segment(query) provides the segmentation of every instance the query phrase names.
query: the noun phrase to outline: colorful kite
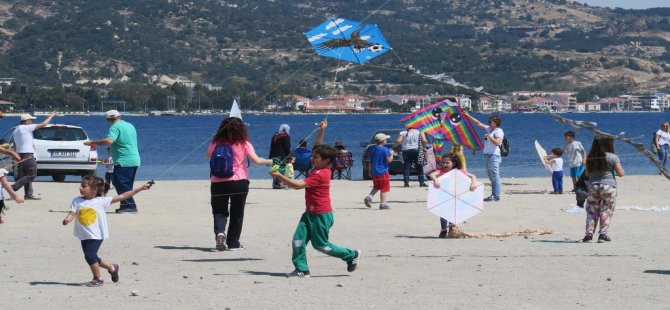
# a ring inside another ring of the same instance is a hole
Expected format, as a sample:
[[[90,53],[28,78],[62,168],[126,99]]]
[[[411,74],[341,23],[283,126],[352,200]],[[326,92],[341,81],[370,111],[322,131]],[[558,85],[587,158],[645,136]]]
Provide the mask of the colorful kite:
[[[451,141],[455,144],[464,146],[472,150],[479,150],[483,148],[482,142],[479,139],[473,126],[458,104],[454,104],[443,110],[444,111],[441,115],[443,133],[447,140]]]
[[[458,104],[448,100],[444,100],[423,108],[407,116],[401,120],[406,128],[416,128],[424,133],[432,136],[439,140],[447,140],[452,142],[469,148],[472,150],[481,150],[483,146],[476,133],[472,125]]]
[[[304,34],[320,55],[361,64],[366,62],[389,51],[391,47],[377,26],[373,24],[366,24],[356,21],[339,18],[331,18]]]
[[[440,140],[447,140],[441,127],[440,115],[445,109],[449,108],[448,100],[444,100],[418,110],[407,116],[401,120],[406,128],[415,128]]]

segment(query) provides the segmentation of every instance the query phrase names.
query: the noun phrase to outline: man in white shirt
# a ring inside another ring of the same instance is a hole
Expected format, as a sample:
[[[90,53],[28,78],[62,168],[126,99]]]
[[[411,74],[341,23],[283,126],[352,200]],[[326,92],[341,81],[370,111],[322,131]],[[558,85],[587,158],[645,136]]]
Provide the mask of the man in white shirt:
[[[56,114],[55,110],[42,122],[38,124],[33,124],[35,117],[27,113],[21,115],[21,125],[17,126],[13,134],[16,151],[20,157],[21,160],[25,159],[15,168],[15,178],[16,182],[12,185],[13,190],[17,191],[24,186],[25,194],[24,200],[39,200],[41,198],[34,195],[32,186],[32,182],[37,175],[37,167],[36,160],[34,156],[35,151],[34,144],[33,132],[48,125]]]

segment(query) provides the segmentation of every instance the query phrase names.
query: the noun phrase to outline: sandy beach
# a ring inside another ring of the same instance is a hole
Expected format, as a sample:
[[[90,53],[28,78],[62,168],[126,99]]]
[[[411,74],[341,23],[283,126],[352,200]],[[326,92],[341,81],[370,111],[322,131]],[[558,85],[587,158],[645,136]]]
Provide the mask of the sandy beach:
[[[8,200],[10,208],[0,229],[0,302],[3,309],[60,309],[76,307],[95,307],[105,309],[301,309],[311,308],[332,309],[576,309],[588,307],[654,309],[668,308],[670,274],[670,236],[667,232],[670,212],[620,210],[615,213],[609,233],[613,242],[603,244],[578,242],[583,237],[585,214],[561,211],[575,205],[574,196],[539,193],[551,188],[551,179],[547,178],[503,178],[503,196],[500,202],[486,204],[486,210],[459,227],[469,233],[500,233],[531,229],[551,229],[555,233],[549,235],[484,239],[438,239],[439,220],[425,210],[426,190],[414,182],[410,188],[402,188],[402,182],[392,182],[390,197],[391,211],[368,210],[361,201],[371,187],[370,181],[334,181],[331,190],[336,221],[330,236],[333,243],[364,251],[359,267],[355,273],[347,273],[345,263],[308,248],[312,279],[285,278],[283,274],[292,270],[290,241],[296,224],[304,208],[304,191],[270,189],[270,180],[252,180],[241,241],[247,250],[236,252],[215,252],[208,181],[158,181],[152,189],[137,196],[139,214],[109,215],[110,239],[104,242],[99,254],[104,260],[120,264],[120,281],[113,284],[104,270],[105,284],[100,289],[80,286],[92,278],[78,241],[72,234],[72,226],[63,227],[61,222],[73,197],[78,194],[78,183],[35,182],[36,191],[44,198],[40,201],[28,201],[20,207]],[[669,182],[660,176],[627,176],[619,179],[619,207],[670,207]],[[570,189],[570,180],[565,178],[565,187]]]

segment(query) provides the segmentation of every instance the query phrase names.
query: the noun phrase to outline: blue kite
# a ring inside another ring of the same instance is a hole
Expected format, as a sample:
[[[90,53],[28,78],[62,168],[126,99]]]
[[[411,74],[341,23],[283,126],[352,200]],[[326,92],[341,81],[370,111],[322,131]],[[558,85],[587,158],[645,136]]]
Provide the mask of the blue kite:
[[[376,24],[366,24],[356,21],[339,18],[330,18],[318,26],[305,33],[307,38],[320,55],[361,64],[366,62],[389,51],[391,47],[379,29]]]

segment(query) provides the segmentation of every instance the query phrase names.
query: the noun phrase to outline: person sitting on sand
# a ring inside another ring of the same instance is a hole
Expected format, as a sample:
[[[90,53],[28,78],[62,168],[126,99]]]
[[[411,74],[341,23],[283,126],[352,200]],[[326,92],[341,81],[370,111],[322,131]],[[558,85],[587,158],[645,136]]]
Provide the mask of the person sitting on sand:
[[[331,163],[336,157],[338,150],[322,143],[327,121],[321,121],[311,156],[313,169],[304,181],[288,179],[276,170],[271,171],[271,176],[279,179],[285,184],[294,189],[305,189],[306,210],[302,215],[294,234],[292,242],[293,253],[292,259],[295,270],[286,276],[291,277],[311,277],[307,262],[306,251],[307,243],[311,241],[313,246],[316,250],[328,255],[339,258],[347,263],[347,272],[354,272],[360,260],[361,251],[343,248],[333,244],[329,241],[329,231],[334,222],[330,195]]]
[[[147,183],[140,187],[132,189],[114,197],[107,197],[103,196],[105,182],[102,178],[95,176],[84,176],[81,181],[79,190],[80,196],[75,197],[72,202],[70,207],[70,211],[62,222],[63,226],[68,224],[75,219],[74,235],[80,239],[86,262],[87,262],[93,275],[93,279],[85,285],[95,287],[103,285],[103,281],[100,274],[100,267],[107,269],[111,276],[112,282],[118,282],[119,278],[119,264],[109,264],[98,257],[98,251],[103,241],[108,238],[108,229],[106,217],[106,209],[113,203],[117,203],[127,199],[135,195],[141,191],[147,190],[151,187],[151,183]]]
[[[459,156],[455,153],[449,153],[442,156],[441,160],[442,164],[441,168],[430,173],[430,178],[433,182],[433,186],[437,188],[441,186],[439,179],[439,177],[447,173],[453,169],[458,169],[465,173],[471,179],[470,186],[470,190],[475,190],[477,186],[477,180],[475,175],[467,172],[462,168],[462,164]],[[453,223],[449,223],[446,219],[440,217],[441,230],[438,236],[440,238],[447,238],[450,230],[454,230],[456,227]]]

